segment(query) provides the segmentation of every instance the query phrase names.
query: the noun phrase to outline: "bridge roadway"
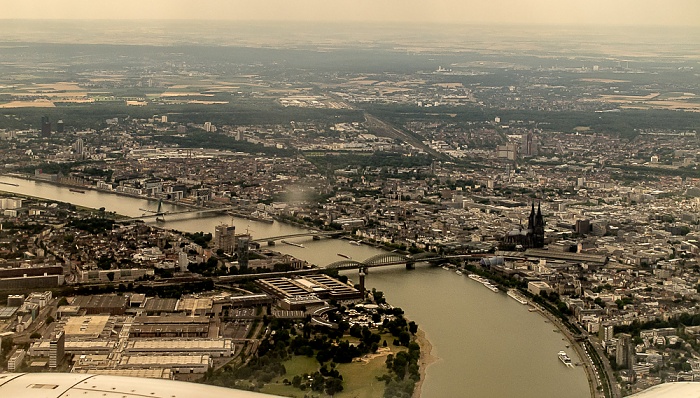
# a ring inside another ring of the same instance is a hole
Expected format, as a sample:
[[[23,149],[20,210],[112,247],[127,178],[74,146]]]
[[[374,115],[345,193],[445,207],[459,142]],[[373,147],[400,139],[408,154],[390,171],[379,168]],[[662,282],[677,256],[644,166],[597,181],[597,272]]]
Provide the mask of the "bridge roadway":
[[[213,208],[199,209],[187,210],[171,212],[159,212],[155,211],[151,214],[128,218],[127,217],[126,221],[131,221],[140,220],[153,217],[160,217],[176,215],[191,214],[216,213],[220,212],[224,212],[234,210],[234,207],[224,207],[220,208]]]
[[[452,259],[466,260],[465,259],[479,260],[483,259],[483,255],[475,255],[471,254],[459,255],[439,255],[431,253],[421,253],[424,255],[411,256],[395,253],[377,255],[360,262],[351,259],[338,261],[328,265],[324,268],[329,269],[347,270],[350,269],[363,269],[386,266],[405,264],[413,264],[423,262],[433,263],[443,261],[448,261]]]
[[[280,240],[285,239],[298,237],[313,236],[337,236],[349,233],[345,231],[311,231],[309,232],[300,233],[284,235],[262,238],[254,239],[251,241],[256,242],[267,242]]]
[[[384,255],[375,256],[365,260],[364,262],[360,262],[351,260],[336,262],[328,265],[322,268],[305,269],[281,272],[276,272],[234,275],[224,275],[216,278],[218,282],[236,281],[248,279],[268,278],[312,274],[322,272],[327,269],[347,270],[364,268],[363,269],[412,263],[431,262],[437,262],[438,260],[461,259],[467,259],[480,260],[484,255],[459,255],[441,256],[430,253],[430,257],[409,257],[394,253],[388,253],[392,260],[381,262],[374,262],[370,261]]]

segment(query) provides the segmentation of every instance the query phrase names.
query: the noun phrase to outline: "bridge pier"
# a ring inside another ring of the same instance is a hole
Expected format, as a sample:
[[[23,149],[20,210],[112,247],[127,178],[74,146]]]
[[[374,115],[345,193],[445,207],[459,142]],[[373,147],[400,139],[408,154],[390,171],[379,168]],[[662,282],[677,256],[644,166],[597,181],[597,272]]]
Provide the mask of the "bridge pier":
[[[362,295],[363,300],[365,296],[365,285],[366,267],[362,267],[360,268],[359,269],[359,285],[360,289],[359,289]]]
[[[405,265],[405,267],[407,270],[411,270],[415,269],[415,262],[413,261],[407,261]]]
[[[268,246],[275,246],[275,244],[276,244],[274,240],[269,240],[267,243]]]

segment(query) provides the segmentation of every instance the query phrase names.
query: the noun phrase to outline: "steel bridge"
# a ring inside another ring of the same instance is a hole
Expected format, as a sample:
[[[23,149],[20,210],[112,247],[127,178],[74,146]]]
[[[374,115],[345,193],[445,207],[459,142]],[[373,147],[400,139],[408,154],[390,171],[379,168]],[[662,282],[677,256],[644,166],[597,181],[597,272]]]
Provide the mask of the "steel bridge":
[[[263,238],[253,239],[252,242],[272,242],[280,240],[299,237],[313,236],[323,237],[321,236],[333,237],[343,235],[349,233],[345,231],[310,231],[308,232],[300,233],[284,235]]]
[[[188,214],[196,214],[217,213],[229,211],[235,209],[232,207],[210,208],[204,209],[197,209],[178,211],[173,212],[161,211],[160,203],[157,211],[145,209],[139,209],[143,211],[151,213],[153,214],[145,214],[141,216],[128,218],[127,221],[143,220],[148,218],[155,217],[159,221],[165,221],[165,216],[181,215]]]
[[[383,253],[373,256],[362,261],[358,261],[350,259],[338,261],[327,265],[325,268],[330,269],[344,270],[351,269],[362,269],[401,264],[406,264],[406,268],[413,268],[416,262],[433,262],[445,261],[448,257],[428,252],[420,253],[416,255],[406,255],[393,252],[391,253]]]

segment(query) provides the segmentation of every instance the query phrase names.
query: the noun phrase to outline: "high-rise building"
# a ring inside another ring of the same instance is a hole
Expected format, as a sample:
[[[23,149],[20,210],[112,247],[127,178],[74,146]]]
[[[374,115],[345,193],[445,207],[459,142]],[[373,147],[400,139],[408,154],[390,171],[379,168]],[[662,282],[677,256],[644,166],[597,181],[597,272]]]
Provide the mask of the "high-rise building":
[[[84,153],[85,148],[84,147],[84,142],[82,138],[78,138],[75,143],[74,146],[75,153],[78,155],[83,155]]]
[[[41,119],[41,130],[42,136],[47,137],[51,135],[51,123],[48,116],[43,116]]]
[[[236,235],[236,252],[238,259],[239,267],[248,267],[249,253],[249,247],[251,236],[247,234]]]
[[[538,153],[538,149],[536,140],[532,131],[522,136],[521,149],[521,156],[536,156]]]
[[[61,363],[65,354],[65,334],[63,330],[61,330],[54,335],[49,344],[49,368],[56,369]]]
[[[634,364],[634,347],[632,341],[632,336],[628,334],[623,333],[618,336],[618,341],[616,347],[616,363],[619,369],[625,368],[628,369]]]
[[[235,245],[235,226],[230,226],[226,224],[222,224],[215,227],[214,242],[217,248],[222,250],[226,253],[233,253]]]
[[[614,326],[610,324],[602,324],[599,330],[599,338],[603,341],[607,341],[611,340],[614,336]]]
[[[189,260],[186,252],[184,251],[180,251],[178,255],[178,265],[181,272],[187,272],[188,270]]]
[[[591,225],[590,220],[586,219],[582,219],[584,220],[576,220],[575,227],[575,232],[578,234],[584,235],[590,233],[591,231]]]
[[[204,125],[204,130],[207,132],[211,132],[213,127],[211,123],[212,122],[205,122]]]

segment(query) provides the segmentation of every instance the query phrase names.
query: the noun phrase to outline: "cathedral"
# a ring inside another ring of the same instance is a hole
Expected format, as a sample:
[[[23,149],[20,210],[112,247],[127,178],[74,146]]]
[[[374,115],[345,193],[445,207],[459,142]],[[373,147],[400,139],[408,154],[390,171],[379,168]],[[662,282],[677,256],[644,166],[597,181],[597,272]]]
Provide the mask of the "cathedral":
[[[504,244],[511,244],[517,246],[521,246],[525,249],[530,248],[544,248],[544,243],[545,223],[541,212],[541,208],[539,202],[535,213],[535,207],[533,202],[530,214],[528,218],[527,230],[522,226],[507,233],[504,239]]]

